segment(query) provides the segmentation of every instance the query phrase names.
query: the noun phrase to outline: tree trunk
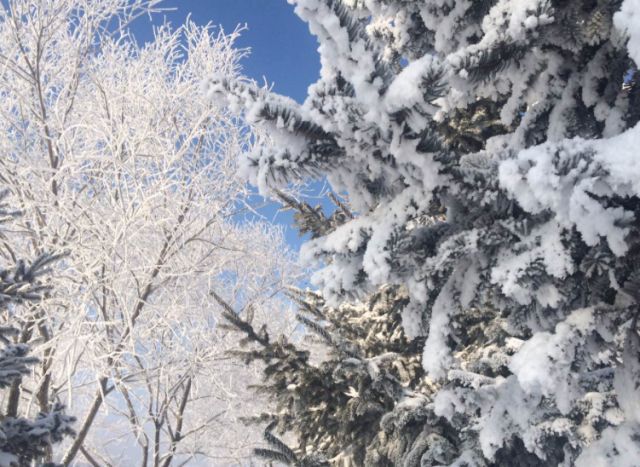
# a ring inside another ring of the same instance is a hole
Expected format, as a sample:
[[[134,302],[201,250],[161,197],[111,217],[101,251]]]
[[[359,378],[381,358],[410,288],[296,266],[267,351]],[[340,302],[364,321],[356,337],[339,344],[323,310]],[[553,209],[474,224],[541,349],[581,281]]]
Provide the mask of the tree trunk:
[[[108,391],[107,392],[108,377],[102,377],[99,381],[100,386],[97,392],[90,409],[72,445],[67,451],[62,459],[62,463],[65,467],[69,466],[77,454],[85,440],[88,433]]]

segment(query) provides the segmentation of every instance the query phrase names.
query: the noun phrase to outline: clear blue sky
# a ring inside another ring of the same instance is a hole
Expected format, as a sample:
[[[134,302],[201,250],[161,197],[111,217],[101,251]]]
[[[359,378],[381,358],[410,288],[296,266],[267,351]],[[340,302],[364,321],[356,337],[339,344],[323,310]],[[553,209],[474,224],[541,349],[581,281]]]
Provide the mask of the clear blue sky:
[[[293,13],[293,7],[284,0],[165,0],[161,7],[173,9],[153,16],[150,23],[148,18],[140,18],[132,27],[133,32],[139,42],[151,41],[153,37],[153,25],[160,25],[167,19],[175,28],[182,24],[190,13],[192,20],[201,25],[209,23],[222,26],[226,32],[232,32],[239,24],[248,26],[237,43],[238,48],[249,48],[252,53],[242,62],[244,74],[262,83],[264,77],[269,83],[273,83],[275,92],[294,98],[300,103],[304,100],[309,85],[318,79],[320,66],[316,39],[309,33],[307,25]],[[269,220],[281,225],[285,228],[285,236],[290,246],[297,250],[304,239],[299,237],[297,232],[292,226],[292,212],[278,212],[277,206],[272,203],[258,211]],[[309,199],[311,205],[320,203],[328,209],[327,200]],[[319,183],[311,187],[317,192],[321,191],[323,184]],[[256,197],[255,206],[262,204],[262,197]]]
[[[151,24],[162,24],[165,18],[175,26],[182,24],[190,12],[195,23],[220,25],[229,33],[240,24],[247,24],[248,29],[244,31],[237,45],[242,48],[251,48],[251,54],[243,63],[244,74],[261,82],[264,75],[270,83],[275,83],[274,90],[281,94],[287,95],[301,102],[306,95],[308,85],[316,81],[319,75],[319,61],[316,38],[310,35],[307,25],[294,14],[293,7],[284,0],[165,0],[161,5],[166,8],[176,9],[153,16]],[[143,41],[152,39],[152,29],[146,17],[135,24],[134,32],[139,41]]]

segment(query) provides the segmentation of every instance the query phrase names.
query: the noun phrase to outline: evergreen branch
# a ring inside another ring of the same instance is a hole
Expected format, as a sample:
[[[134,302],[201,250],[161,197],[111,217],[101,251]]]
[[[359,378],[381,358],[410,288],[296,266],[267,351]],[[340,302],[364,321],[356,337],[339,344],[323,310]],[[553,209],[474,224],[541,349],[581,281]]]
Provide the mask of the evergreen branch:
[[[319,319],[325,319],[325,316],[320,306],[314,304],[309,302],[307,295],[313,292],[307,292],[291,287],[290,286],[285,294],[299,306],[303,312],[309,313]],[[314,296],[316,298],[321,299],[321,297]]]
[[[262,107],[259,113],[259,117],[272,122],[278,122],[278,126],[285,129],[289,132],[298,135],[304,136],[307,140],[314,141],[324,140],[329,141],[333,140],[333,136],[329,133],[325,132],[323,128],[309,120],[303,118],[297,109],[290,107],[291,103],[286,106],[276,103],[265,102]]]
[[[520,45],[513,42],[499,42],[487,49],[482,49],[475,53],[464,56],[463,61],[454,68],[457,71],[465,70],[468,78],[471,82],[488,81],[498,73],[504,70],[513,62],[518,60],[524,56],[526,50]]]
[[[382,93],[388,86],[393,78],[393,74],[387,64],[383,61],[370,40],[366,30],[366,23],[352,14],[350,8],[346,6],[342,0],[325,0],[327,5],[333,12],[338,20],[341,27],[346,31],[349,38],[349,42],[352,44],[360,42],[364,45],[364,49],[372,54],[374,69],[374,75],[370,77],[371,82],[376,77],[382,78],[383,82]]]
[[[351,211],[347,205],[336,196],[333,192],[329,192],[328,196],[331,200],[339,209],[347,219],[353,219],[354,217],[353,213]]]
[[[283,442],[271,432],[277,423],[275,420],[266,427],[266,428],[263,434],[264,438],[267,442],[270,445],[292,462],[297,463],[297,457],[295,453]]]
[[[20,216],[21,212],[18,210],[11,208],[9,204],[5,200],[10,196],[11,192],[9,189],[2,189],[0,192],[0,224],[5,223]]]
[[[448,88],[448,84],[445,79],[446,74],[444,66],[431,66],[428,70],[421,78],[421,83],[423,102],[424,103],[432,104],[435,100],[444,96],[445,92]]]
[[[251,340],[258,343],[264,347],[268,347],[270,343],[269,337],[266,331],[259,334],[255,331],[254,327],[249,323],[241,318],[228,303],[213,291],[209,292],[223,309],[222,316],[232,325],[238,330],[244,333]]]
[[[32,301],[41,299],[43,294],[47,292],[50,288],[49,286],[36,283],[37,278],[49,272],[48,266],[62,258],[64,254],[53,255],[47,254],[41,255],[29,265],[22,261],[18,261],[17,265],[13,268],[0,270],[0,302]]]
[[[299,202],[292,197],[278,190],[274,190],[279,199],[290,209],[295,210],[294,220],[298,228],[300,236],[310,232],[313,238],[317,238],[322,236],[329,232],[332,228],[330,220],[323,214],[321,205],[313,209],[307,202]]]
[[[299,314],[296,317],[296,319],[309,328],[317,335],[322,338],[325,342],[333,347],[337,347],[337,345],[330,334],[325,328],[314,321],[307,318]]]
[[[292,462],[287,456],[280,452],[268,449],[259,448],[255,448],[253,452],[257,456],[267,460],[280,462],[286,465],[292,465]]]

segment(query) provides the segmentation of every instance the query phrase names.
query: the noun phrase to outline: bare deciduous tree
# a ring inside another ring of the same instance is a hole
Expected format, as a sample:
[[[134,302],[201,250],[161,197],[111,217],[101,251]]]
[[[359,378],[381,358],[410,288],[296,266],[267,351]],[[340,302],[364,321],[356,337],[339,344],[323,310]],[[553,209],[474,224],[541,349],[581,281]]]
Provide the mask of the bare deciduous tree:
[[[10,0],[0,13],[0,180],[10,188],[23,214],[14,226],[24,252],[66,252],[54,279],[54,294],[22,323],[21,341],[36,342],[41,362],[32,378],[12,387],[6,402],[9,413],[45,410],[61,399],[78,418],[77,436],[61,455],[62,464],[69,465],[81,456],[92,465],[113,465],[125,458],[145,466],[163,466],[208,456],[243,456],[241,433],[233,422],[248,406],[233,379],[250,377],[250,371],[235,367],[224,354],[232,339],[217,327],[218,312],[212,289],[240,308],[255,310],[256,319],[280,320],[286,328],[286,311],[276,294],[284,283],[292,280],[297,271],[277,229],[260,224],[237,221],[247,192],[244,182],[236,175],[236,162],[254,143],[252,128],[200,98],[200,78],[214,73],[237,74],[242,51],[233,48],[238,32],[226,34],[189,23],[174,31],[165,25],[155,30],[155,41],[139,47],[125,29],[132,20],[157,8],[158,0]],[[3,243],[8,255],[21,253]]]

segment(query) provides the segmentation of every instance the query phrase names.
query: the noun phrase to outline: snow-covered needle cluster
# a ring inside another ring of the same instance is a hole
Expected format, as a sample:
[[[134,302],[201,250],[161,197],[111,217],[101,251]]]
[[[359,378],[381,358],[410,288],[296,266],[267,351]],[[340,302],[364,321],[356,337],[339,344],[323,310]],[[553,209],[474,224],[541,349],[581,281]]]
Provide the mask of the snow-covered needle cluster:
[[[250,354],[269,363],[265,381],[279,408],[264,436],[271,447],[257,454],[294,465],[467,466],[640,466],[640,343],[637,320],[640,309],[640,73],[640,3],[636,0],[290,0],[319,42],[321,76],[302,105],[250,83],[216,71],[205,85],[212,102],[242,115],[269,133],[274,145],[254,147],[242,170],[265,194],[294,180],[326,177],[335,191],[347,197],[351,214],[319,222],[319,212],[285,198],[315,237],[303,246],[302,257],[320,266],[313,279],[322,295],[316,308],[301,299],[304,326],[318,334],[334,351],[324,363],[310,364],[307,356],[250,331],[243,321],[231,323],[266,351]],[[372,350],[368,332],[354,333],[346,301],[359,297],[362,323],[401,322],[403,345],[390,352],[392,337],[381,332],[379,338],[388,342]],[[397,314],[397,299],[389,298],[387,316],[369,302],[390,289],[405,296]],[[403,375],[389,361],[406,368],[417,345],[422,366]],[[293,434],[292,449],[272,433],[275,427]]]

